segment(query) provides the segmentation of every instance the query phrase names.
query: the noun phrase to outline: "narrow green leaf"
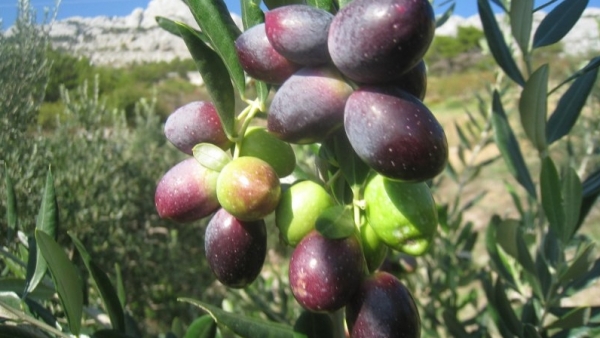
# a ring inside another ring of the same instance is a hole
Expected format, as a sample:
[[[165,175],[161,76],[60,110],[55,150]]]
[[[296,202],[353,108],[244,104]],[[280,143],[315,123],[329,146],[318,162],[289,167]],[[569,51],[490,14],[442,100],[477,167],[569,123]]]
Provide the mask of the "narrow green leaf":
[[[332,239],[339,239],[348,237],[355,232],[355,227],[352,209],[338,204],[337,206],[331,207],[325,210],[318,218],[315,224],[316,230],[320,232],[324,237]]]
[[[115,289],[107,275],[92,259],[92,258],[83,245],[73,234],[69,233],[70,236],[94,282],[103,302],[105,308],[112,324],[112,328],[118,331],[125,332],[125,325],[124,312]]]
[[[252,27],[260,23],[264,22],[264,14],[260,6],[261,0],[241,0],[242,19],[244,30],[247,30]]]
[[[334,5],[332,0],[306,0],[306,4],[312,7],[314,7],[325,10],[325,11],[332,12],[334,9]]]
[[[447,22],[448,19],[453,15],[455,8],[456,3],[454,1],[451,6],[445,10],[443,14],[436,18],[436,28],[438,28],[440,27]]]
[[[58,224],[58,209],[54,186],[53,175],[49,168],[46,178],[45,188],[43,193],[41,206],[36,221],[36,230],[42,231],[55,240]],[[42,280],[47,270],[47,265],[41,253],[35,245],[32,236],[32,241],[30,241],[30,253],[28,265],[27,283],[25,293],[26,294],[33,291]],[[31,266],[35,266],[35,269],[30,269]]]
[[[505,252],[514,258],[518,260],[519,254],[517,244],[517,236],[519,236],[519,223],[515,220],[506,219],[508,220],[502,220],[500,224],[497,225],[496,236],[496,241],[502,248]]]
[[[291,327],[281,324],[273,322],[241,316],[237,313],[230,313],[211,305],[189,298],[180,298],[179,301],[187,302],[201,308],[208,313],[218,323],[225,326],[235,333],[243,337],[248,338],[307,338],[304,334],[295,332]]]
[[[553,44],[561,40],[573,27],[578,21],[588,4],[588,0],[571,0],[569,1],[564,1],[557,5],[551,12],[546,15],[537,28],[533,40],[533,47],[537,48]]]
[[[515,280],[513,276],[508,269],[505,261],[501,257],[498,251],[497,242],[498,244],[497,234],[497,230],[502,223],[502,221],[498,215],[494,215],[490,221],[486,231],[485,244],[490,258],[493,263],[493,266],[502,278],[512,285],[515,285]]]
[[[455,122],[455,127],[458,137],[459,135],[460,144],[464,147],[468,149],[472,148],[471,147],[470,141],[469,141],[461,127],[456,123]]]
[[[575,230],[575,233],[583,222],[594,204],[597,198],[600,193],[600,169],[590,175],[582,182],[583,194],[582,204],[580,214],[578,225]]]
[[[13,292],[17,294],[21,294],[25,288],[26,279],[16,278],[4,278],[0,280],[0,290],[3,292]],[[39,284],[37,288],[32,292],[28,294],[28,297],[35,299],[42,300],[49,300],[54,295],[56,291],[51,287],[47,286],[43,284]]]
[[[580,307],[576,308],[562,316],[555,321],[549,324],[546,328],[549,329],[558,329],[556,328],[564,329],[568,329],[580,327],[585,326],[589,322],[590,314],[590,307]]]
[[[516,315],[514,311],[511,306],[510,302],[507,297],[505,288],[500,278],[498,278],[495,285],[494,291],[497,309],[500,316],[505,323],[507,327],[514,335],[518,337],[522,335],[523,325]]]
[[[245,91],[245,76],[236,52],[234,42],[241,33],[233,20],[224,0],[187,0],[188,5],[202,32],[206,34],[211,41],[211,45],[221,58],[226,66],[231,78],[235,84],[240,95],[244,95]]]
[[[531,197],[536,198],[536,189],[522,155],[519,144],[510,126],[499,96],[498,92],[494,90],[492,106],[493,113],[492,120],[495,140],[501,154],[507,166],[509,171],[515,178],[525,189]]]
[[[565,217],[565,241],[568,241],[575,233],[579,221],[583,195],[583,191],[582,184],[576,171],[572,168],[568,167],[565,172],[564,176],[562,179],[562,188],[563,206]]]
[[[217,146],[213,144],[207,143],[202,143],[193,147],[192,151],[195,159],[203,166],[208,169],[219,172],[232,160],[232,156]]]
[[[309,311],[303,311],[298,318],[294,324],[293,330],[297,332],[303,334],[308,338],[334,337],[334,330],[332,321],[330,315],[326,313],[317,313]]]
[[[519,108],[521,123],[526,135],[540,153],[546,151],[546,123],[547,107],[548,73],[548,65],[544,64],[533,73],[526,83],[520,97]]]
[[[47,263],[55,285],[60,301],[65,312],[71,333],[78,335],[80,331],[83,306],[83,297],[82,282],[79,274],[63,250],[55,241],[52,237],[42,230],[36,228],[35,236],[40,252]]]
[[[550,224],[550,228],[557,233],[559,238],[564,241],[564,232],[565,216],[563,206],[563,199],[561,185],[557,170],[551,158],[547,156],[542,161],[542,166],[540,176],[542,206]]]
[[[449,309],[444,309],[443,314],[442,313],[444,323],[449,332],[455,337],[469,337],[469,335],[464,328],[464,324],[459,322],[457,318],[455,313],[450,311]]]
[[[523,338],[542,338],[542,337],[535,327],[532,325],[528,323],[524,325],[523,330]]]
[[[540,299],[544,299],[545,294],[542,287],[539,277],[538,272],[530,252],[526,244],[524,237],[523,229],[520,227],[516,240],[518,253],[517,260],[523,269],[525,278],[529,283],[535,295]]]
[[[5,162],[5,177],[6,199],[6,218],[8,227],[8,231],[6,239],[7,244],[12,241],[18,230],[18,213],[16,196],[13,183],[8,171],[8,168]]]
[[[122,308],[125,308],[126,302],[126,294],[121,271],[120,267],[118,263],[115,263],[116,284],[117,286],[117,294]]]
[[[494,15],[488,0],[477,0],[479,13],[488,45],[493,56],[497,63],[511,79],[522,86],[526,83],[508,47]]]
[[[31,329],[23,327],[8,325],[0,325],[0,338],[40,338],[40,335],[33,333]]]
[[[170,19],[158,15],[155,19],[158,25],[162,28],[175,36],[182,37],[178,27],[183,22],[174,21]],[[210,45],[210,41],[205,34],[198,30],[194,29],[197,36],[208,45]]]
[[[578,252],[576,256],[569,264],[567,269],[560,275],[559,280],[562,283],[568,283],[572,281],[580,278],[591,270],[594,263],[594,245],[590,243],[581,248]]]
[[[531,35],[533,16],[533,9],[534,1],[531,0],[510,1],[510,17],[511,31],[523,54],[528,54],[529,50],[529,43]]]
[[[209,315],[204,315],[194,320],[186,332],[183,338],[212,338],[216,337],[216,332],[217,326],[213,318]]]
[[[548,120],[547,133],[547,143],[550,144],[568,134],[577,121],[590,93],[595,84],[598,72],[598,67],[577,78],[565,93],[561,97],[556,108]]]
[[[117,330],[111,329],[103,329],[97,331],[92,334],[91,338],[136,338],[136,337],[129,335],[126,334]]]
[[[204,43],[191,27],[181,23],[177,23],[180,33],[190,52],[202,77],[208,92],[216,108],[222,123],[225,132],[231,139],[235,134],[235,93],[226,67],[221,58],[210,48]]]

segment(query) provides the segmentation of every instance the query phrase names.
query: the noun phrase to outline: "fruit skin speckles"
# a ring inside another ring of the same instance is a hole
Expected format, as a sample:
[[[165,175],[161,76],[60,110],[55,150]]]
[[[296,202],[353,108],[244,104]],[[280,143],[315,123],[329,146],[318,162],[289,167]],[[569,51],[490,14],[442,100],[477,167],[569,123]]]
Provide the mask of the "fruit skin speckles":
[[[241,288],[245,287],[254,281],[261,271],[266,255],[267,237],[266,226],[264,220],[245,222],[237,219],[223,209],[219,209],[211,219],[207,226],[205,234],[205,251],[207,260],[212,271],[221,283],[232,288]]]
[[[342,308],[357,291],[364,274],[365,265],[359,242],[355,235],[342,239],[327,239],[315,230],[306,235],[294,250],[290,260],[289,275],[290,285],[294,296],[301,306],[313,312],[332,312]]]

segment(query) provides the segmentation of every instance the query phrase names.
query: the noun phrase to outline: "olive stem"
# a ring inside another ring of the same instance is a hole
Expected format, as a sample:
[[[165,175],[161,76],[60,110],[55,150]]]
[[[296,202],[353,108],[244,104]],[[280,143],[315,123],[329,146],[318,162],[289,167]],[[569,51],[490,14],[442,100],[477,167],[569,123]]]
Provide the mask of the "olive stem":
[[[344,308],[342,308],[329,315],[333,323],[333,337],[336,338],[345,338],[346,336],[345,332],[344,315]]]
[[[235,140],[235,148],[233,156],[234,159],[239,157],[239,152],[243,141],[243,137],[247,129],[257,113],[261,110],[261,105],[258,99],[254,101],[246,101],[248,105],[238,116],[237,118],[239,126]]]

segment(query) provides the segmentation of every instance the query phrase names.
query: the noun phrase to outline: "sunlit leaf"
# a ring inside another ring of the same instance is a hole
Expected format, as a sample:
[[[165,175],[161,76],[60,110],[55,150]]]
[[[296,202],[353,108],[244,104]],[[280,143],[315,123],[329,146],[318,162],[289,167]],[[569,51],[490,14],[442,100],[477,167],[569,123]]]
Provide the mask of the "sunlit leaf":
[[[533,16],[533,9],[534,1],[531,0],[510,1],[510,21],[512,34],[517,42],[522,52],[527,54],[529,47],[529,43],[531,35]]]
[[[110,280],[106,274],[92,259],[92,258],[83,245],[73,234],[69,233],[69,235],[78,251],[100,294],[102,301],[110,319],[113,329],[121,332],[125,332],[125,326],[124,311],[122,307],[116,291]]]
[[[217,325],[213,319],[210,315],[204,315],[194,320],[190,325],[183,338],[215,338],[216,334]]]
[[[189,298],[180,298],[179,301],[187,302],[199,307],[208,313],[218,323],[225,326],[233,332],[245,338],[306,338],[306,335],[300,333],[294,332],[293,328],[285,325],[273,322],[252,318],[242,316],[238,313],[230,313],[211,305]]]
[[[62,248],[56,242],[52,237],[42,230],[36,228],[35,236],[40,252],[47,263],[48,268],[52,276],[60,301],[65,312],[71,333],[78,335],[80,331],[83,307],[83,294],[82,283],[80,276],[75,267],[71,262]]]
[[[306,4],[312,7],[314,7],[325,10],[326,11],[331,12],[334,8],[333,0],[306,0]]]
[[[222,0],[187,0],[187,3],[202,32],[207,35],[211,42],[211,45],[221,58],[225,65],[239,93],[244,96],[245,90],[245,76],[236,52],[234,43],[236,39],[241,33],[239,29],[236,25],[224,1]]]
[[[44,232],[52,238],[56,238],[58,223],[58,207],[55,192],[53,175],[49,168],[46,178],[46,181],[41,205],[36,222],[36,229]],[[27,282],[25,294],[33,291],[46,275],[47,265],[38,247],[35,243],[35,239],[31,237],[29,251],[29,257],[27,273]]]
[[[578,21],[588,4],[588,0],[571,0],[569,1],[564,1],[557,5],[551,12],[546,15],[537,28],[533,40],[533,47],[537,48],[553,44],[561,40],[573,27]]]
[[[201,143],[194,146],[192,150],[194,158],[203,166],[208,169],[219,172],[232,160],[232,156],[217,146],[213,144],[207,143]]]
[[[546,148],[546,126],[547,104],[548,78],[548,65],[546,64],[536,70],[527,81],[522,91],[519,103],[519,109],[522,126],[528,138],[532,142],[539,152],[544,152]]]
[[[235,132],[235,92],[226,67],[219,55],[205,44],[196,33],[194,29],[182,23],[178,23],[179,31],[191,54],[202,77],[212,101],[216,108],[225,132],[230,138],[234,136]]]
[[[568,134],[577,121],[590,93],[595,84],[598,72],[598,67],[577,78],[565,93],[561,97],[554,111],[548,120],[547,131],[547,143],[550,144]]]
[[[155,19],[158,25],[162,28],[175,36],[182,37],[181,33],[179,30],[179,25],[181,22],[174,21],[170,19],[158,15]],[[193,29],[198,37],[207,44],[210,45],[210,41],[206,35],[199,30]]]
[[[569,264],[567,269],[560,275],[559,280],[562,283],[566,283],[580,278],[591,270],[594,264],[594,244],[587,244],[577,252],[576,256]]]
[[[510,272],[507,267],[507,263],[503,260],[499,253],[497,245],[498,241],[497,236],[497,231],[502,222],[499,216],[494,215],[490,221],[487,228],[486,232],[485,243],[487,251],[495,269],[504,280],[513,285],[515,285],[515,280],[513,276]]]
[[[498,92],[494,91],[492,107],[493,112],[492,119],[495,140],[509,171],[515,178],[525,189],[531,197],[536,198],[536,189],[522,155],[519,144],[510,126],[499,96]]]
[[[507,45],[488,0],[477,0],[479,13],[488,45],[493,56],[497,63],[511,79],[522,86],[526,83]]]
[[[260,6],[261,0],[241,0],[242,19],[244,30],[247,30],[252,27],[260,23],[264,22],[264,14]]]

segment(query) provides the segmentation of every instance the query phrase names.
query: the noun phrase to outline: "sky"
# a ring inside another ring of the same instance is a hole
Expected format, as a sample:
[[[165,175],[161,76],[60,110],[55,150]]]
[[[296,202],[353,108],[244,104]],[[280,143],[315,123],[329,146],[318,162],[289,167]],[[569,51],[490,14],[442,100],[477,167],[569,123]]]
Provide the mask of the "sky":
[[[130,14],[137,7],[145,8],[150,0],[62,0],[58,9],[57,16],[58,20],[73,16],[93,17],[94,16],[125,16]],[[0,0],[0,17],[2,20],[2,28],[6,29],[11,26],[15,19],[17,12],[17,6],[18,0]],[[468,17],[477,13],[477,0],[456,0],[455,14],[465,17]],[[44,8],[56,8],[56,0],[30,0],[32,5],[40,15],[44,12]],[[224,0],[231,12],[240,14],[240,0]],[[442,4],[448,1],[443,0],[435,0],[434,4],[435,11],[437,15],[442,14],[448,7],[447,5],[438,7],[435,4]],[[600,7],[600,0],[589,0],[589,7]],[[541,1],[535,0],[536,6],[552,0]]]

